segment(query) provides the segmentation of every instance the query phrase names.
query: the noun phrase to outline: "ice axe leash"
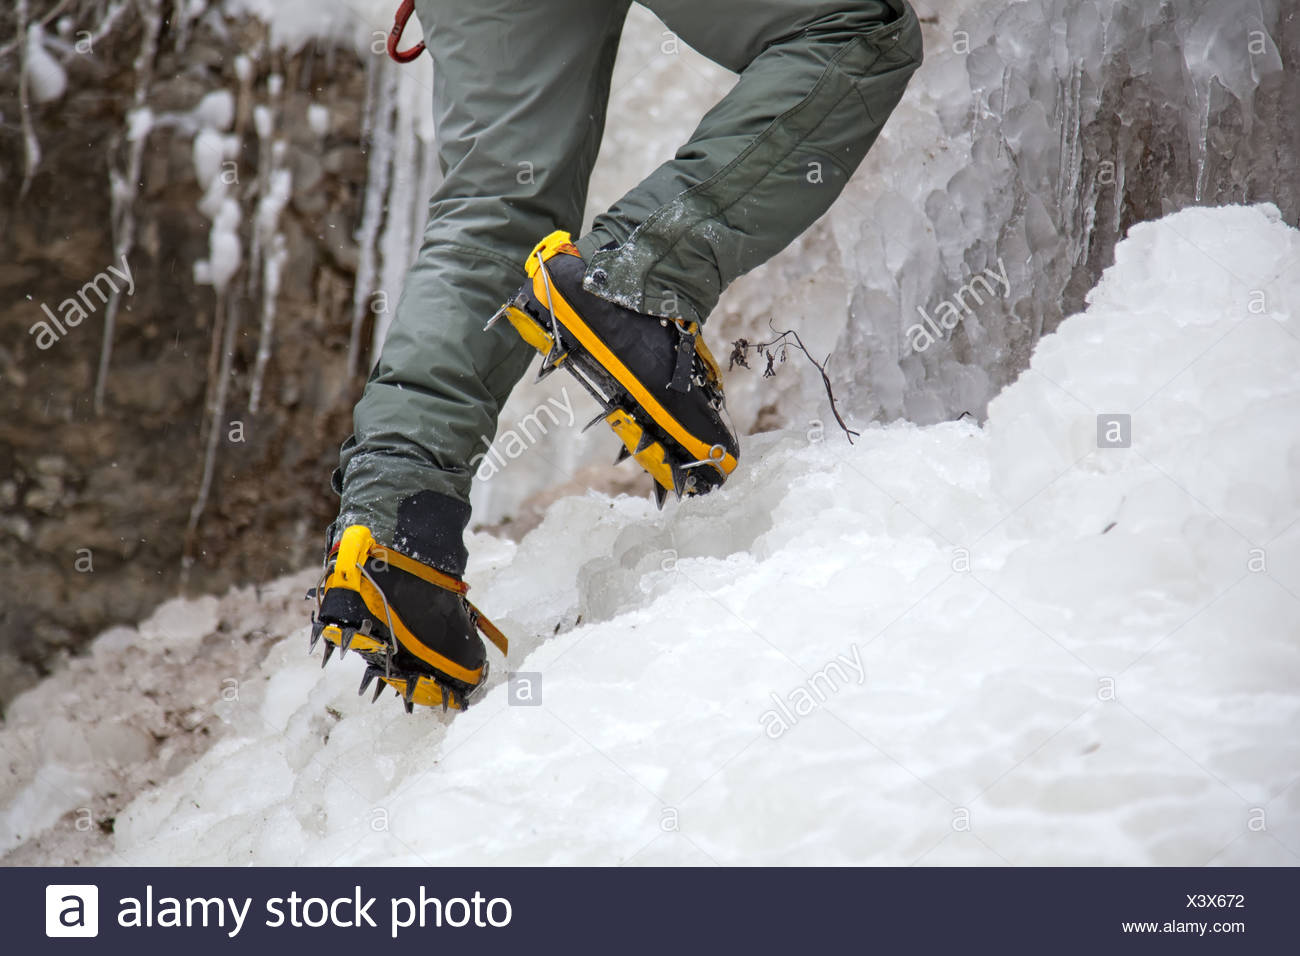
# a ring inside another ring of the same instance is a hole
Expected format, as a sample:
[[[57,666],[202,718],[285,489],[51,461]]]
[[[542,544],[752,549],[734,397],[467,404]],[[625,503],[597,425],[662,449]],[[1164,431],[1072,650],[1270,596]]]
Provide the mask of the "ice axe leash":
[[[398,48],[402,35],[409,20],[414,11],[414,0],[402,0],[395,14],[394,24],[387,38],[387,53],[396,62],[402,64],[412,62],[424,52],[426,44],[422,41],[418,42],[415,46],[402,50]]]

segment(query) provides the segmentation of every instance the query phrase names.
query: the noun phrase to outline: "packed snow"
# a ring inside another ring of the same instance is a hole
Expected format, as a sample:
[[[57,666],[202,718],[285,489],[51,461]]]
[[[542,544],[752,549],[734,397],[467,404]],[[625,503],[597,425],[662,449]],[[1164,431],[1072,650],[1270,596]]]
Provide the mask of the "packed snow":
[[[85,654],[66,663],[53,678],[11,703],[0,731],[0,850],[5,862],[35,864],[79,862],[102,853],[101,838],[130,796],[174,775],[226,731],[210,705],[214,699],[238,696],[240,687],[266,655],[267,647],[301,624],[302,593],[317,577],[311,570],[256,588],[238,588],[223,596],[167,601],[136,628],[114,627],[99,637]]]
[[[872,426],[852,445],[827,421],[745,439],[740,473],[719,493],[657,512],[646,499],[589,494],[560,500],[519,544],[477,534],[471,540],[473,597],[513,638],[508,665],[495,656],[490,689],[465,715],[406,714],[391,694],[375,705],[354,695],[362,664],[352,656],[321,671],[300,626],[239,675],[233,700],[214,682],[201,706],[215,744],[166,768],[111,713],[128,686],[158,687],[169,659],[232,639],[210,601],[173,606],[147,629],[104,636],[91,655],[133,663],[98,683],[91,720],[40,723],[51,692],[76,693],[76,680],[60,676],[15,702],[0,744],[10,754],[23,742],[37,769],[27,787],[6,786],[0,828],[11,843],[65,813],[49,851],[114,864],[1295,864],[1300,858],[1300,321],[1300,235],[1270,206],[1191,209],[1133,229],[1082,312],[1040,341],[1029,368],[991,403],[987,422]],[[105,788],[102,747],[122,766],[152,759],[150,780],[103,834],[73,834],[71,810]]]

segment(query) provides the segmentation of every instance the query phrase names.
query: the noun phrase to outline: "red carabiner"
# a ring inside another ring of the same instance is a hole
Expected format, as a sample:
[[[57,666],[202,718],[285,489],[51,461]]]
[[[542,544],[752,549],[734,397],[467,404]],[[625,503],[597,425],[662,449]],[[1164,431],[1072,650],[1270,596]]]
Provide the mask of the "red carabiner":
[[[387,51],[389,56],[398,63],[408,63],[416,59],[425,49],[425,44],[422,40],[415,46],[405,50],[399,50],[398,45],[408,21],[414,11],[414,0],[402,0],[396,13],[394,25],[387,39]]]

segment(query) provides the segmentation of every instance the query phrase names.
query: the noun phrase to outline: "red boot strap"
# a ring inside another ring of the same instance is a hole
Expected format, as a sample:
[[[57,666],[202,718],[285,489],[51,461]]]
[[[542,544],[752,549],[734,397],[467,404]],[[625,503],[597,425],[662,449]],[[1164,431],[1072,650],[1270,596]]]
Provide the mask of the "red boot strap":
[[[399,63],[408,63],[418,58],[425,49],[425,44],[422,40],[416,45],[405,50],[399,50],[398,45],[407,24],[414,10],[414,0],[402,0],[395,15],[395,21],[387,40],[387,53],[395,61]]]

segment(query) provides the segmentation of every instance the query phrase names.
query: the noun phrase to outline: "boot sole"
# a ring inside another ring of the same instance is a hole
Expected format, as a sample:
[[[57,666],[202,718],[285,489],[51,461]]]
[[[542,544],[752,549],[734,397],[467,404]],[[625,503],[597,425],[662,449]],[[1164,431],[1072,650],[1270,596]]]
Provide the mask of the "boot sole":
[[[413,705],[459,710],[465,709],[469,701],[486,681],[487,665],[483,665],[479,682],[471,687],[440,674],[420,674],[394,669],[388,659],[388,645],[372,636],[356,632],[349,637],[342,626],[328,623],[318,635],[329,645],[322,666],[327,663],[335,647],[340,648],[340,660],[350,651],[354,651],[365,660],[368,666],[358,693],[362,694],[377,680],[372,702],[376,701],[385,687],[393,689],[406,705],[408,712],[413,711]]]

